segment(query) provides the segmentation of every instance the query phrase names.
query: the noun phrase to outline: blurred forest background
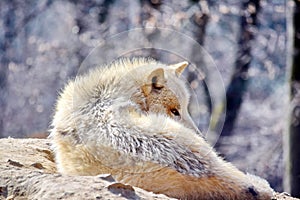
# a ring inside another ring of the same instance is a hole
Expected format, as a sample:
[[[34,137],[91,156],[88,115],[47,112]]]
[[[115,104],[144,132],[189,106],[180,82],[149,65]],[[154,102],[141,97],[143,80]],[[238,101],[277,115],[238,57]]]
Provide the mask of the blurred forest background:
[[[290,96],[290,79],[292,64],[290,48],[293,43],[288,41],[292,20],[294,1],[274,0],[227,0],[223,1],[207,0],[198,1],[186,0],[181,1],[169,0],[72,0],[67,1],[53,0],[34,0],[30,1],[12,0],[0,0],[0,137],[46,137],[53,113],[57,95],[68,79],[75,77],[81,64],[90,52],[107,38],[115,34],[136,28],[153,27],[167,28],[178,31],[192,38],[204,47],[211,57],[221,74],[226,90],[224,105],[216,111],[212,108],[208,90],[205,86],[205,70],[203,76],[196,75],[192,68],[184,74],[194,89],[201,88],[196,93],[201,105],[194,117],[200,117],[199,128],[206,132],[213,112],[220,113],[226,110],[225,124],[216,147],[223,156],[244,171],[266,178],[277,191],[283,191],[284,164],[283,153],[283,137],[288,131]],[[146,54],[161,60],[166,60],[159,51],[152,50]],[[145,41],[136,40],[138,42],[147,42],[158,30],[145,31]],[[192,56],[194,47],[187,44],[176,44],[181,46],[186,45]],[[96,61],[103,65],[102,60]],[[120,40],[120,46],[125,41]]]

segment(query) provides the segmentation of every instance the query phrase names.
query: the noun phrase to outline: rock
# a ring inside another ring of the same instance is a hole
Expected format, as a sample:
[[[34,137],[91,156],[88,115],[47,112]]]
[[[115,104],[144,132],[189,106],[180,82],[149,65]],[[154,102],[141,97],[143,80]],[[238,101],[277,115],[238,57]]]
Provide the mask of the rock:
[[[284,192],[282,193],[277,193],[273,196],[271,200],[298,200],[298,198],[294,198],[292,197],[288,194]]]
[[[123,184],[121,183],[114,183],[112,184],[107,187],[109,191],[110,191],[115,194],[132,199],[138,199],[138,197],[136,196],[134,188],[132,186]]]
[[[50,142],[46,139],[10,139],[0,139],[0,200],[5,199],[12,199],[16,200],[21,199],[172,199],[163,195],[159,195],[148,192],[141,189],[119,183],[114,182],[114,179],[108,174],[96,176],[69,176],[61,175],[57,173],[52,152],[50,150]]]
[[[57,173],[53,155],[50,149],[50,141],[46,139],[15,139],[9,138],[7,139],[0,139],[0,200],[37,199],[151,199],[171,199],[164,195],[151,193],[135,187],[116,182],[110,174],[104,174],[96,176],[70,176],[62,175]],[[297,200],[284,193],[276,193],[271,200]]]

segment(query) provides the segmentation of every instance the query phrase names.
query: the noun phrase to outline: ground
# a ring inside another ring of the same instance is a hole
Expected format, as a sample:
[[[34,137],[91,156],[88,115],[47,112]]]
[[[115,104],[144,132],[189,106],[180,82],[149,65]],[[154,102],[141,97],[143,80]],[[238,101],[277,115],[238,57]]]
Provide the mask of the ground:
[[[57,173],[53,155],[50,149],[50,141],[46,139],[15,139],[10,138],[6,139],[0,139],[0,200],[25,199],[154,199],[172,199],[162,195],[154,194],[135,187],[115,182],[111,176],[107,174],[95,176],[65,176]],[[283,193],[278,193],[271,199],[273,200],[294,199]]]

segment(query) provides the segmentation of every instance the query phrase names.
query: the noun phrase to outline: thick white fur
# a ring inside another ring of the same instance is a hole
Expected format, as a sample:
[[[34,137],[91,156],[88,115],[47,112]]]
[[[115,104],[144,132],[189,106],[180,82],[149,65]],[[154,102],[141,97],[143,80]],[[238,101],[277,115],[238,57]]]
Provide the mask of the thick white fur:
[[[52,140],[58,169],[62,174],[79,175],[96,175],[102,173],[110,173],[119,181],[130,184],[158,193],[163,193],[173,197],[184,199],[270,199],[273,191],[265,180],[253,175],[245,174],[219,157],[209,144],[191,128],[163,114],[155,113],[146,113],[140,110],[138,105],[130,100],[131,96],[141,85],[145,84],[148,75],[155,69],[160,68],[164,69],[168,87],[175,93],[183,109],[183,114],[188,119],[187,107],[189,99],[189,94],[183,81],[176,76],[174,69],[150,59],[140,58],[133,59],[121,59],[110,65],[94,69],[85,75],[70,81],[61,94],[58,100],[50,136]]]

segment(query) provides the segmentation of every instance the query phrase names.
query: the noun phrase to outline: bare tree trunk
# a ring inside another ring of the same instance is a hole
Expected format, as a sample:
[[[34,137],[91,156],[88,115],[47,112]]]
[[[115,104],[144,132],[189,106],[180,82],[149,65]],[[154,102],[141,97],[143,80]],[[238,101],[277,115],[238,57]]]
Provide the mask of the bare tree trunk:
[[[241,29],[240,38],[238,43],[239,47],[237,58],[235,64],[235,70],[230,83],[227,89],[226,96],[227,106],[226,104],[227,114],[225,120],[224,127],[221,134],[222,136],[226,136],[230,135],[232,131],[240,108],[242,103],[243,96],[246,91],[248,82],[248,69],[249,69],[252,56],[251,55],[251,42],[254,37],[253,29],[255,28],[257,20],[257,14],[259,11],[259,0],[250,0],[242,3],[243,14],[241,18]]]
[[[194,36],[197,42],[202,46],[204,45],[205,37],[205,33],[207,25],[208,22],[210,17],[210,13],[208,3],[208,1],[204,0],[198,2],[200,8],[198,12],[194,14],[193,19],[194,22],[196,26],[196,31],[194,34]],[[212,108],[211,101],[208,88],[206,84],[203,84],[205,94],[206,98],[205,100],[208,107],[208,112],[210,112],[211,114]],[[193,80],[197,79],[197,75],[193,72],[189,72],[188,75],[187,79],[190,84]],[[199,60],[196,60],[200,67],[201,65],[202,62],[204,64],[202,56],[195,56],[195,58],[199,58]],[[197,46],[193,46],[193,48],[200,48]],[[199,82],[203,80],[198,80]]]
[[[3,136],[3,120],[6,104],[6,88],[7,80],[6,82],[7,72],[7,65],[3,64],[4,63],[1,59],[1,65],[5,65],[0,68],[0,101],[0,108],[1,112],[0,117],[0,138],[4,137]]]
[[[300,20],[300,1],[295,0],[295,8],[293,18],[293,26],[294,30],[293,39],[293,56],[291,76],[291,84],[290,88],[291,94],[290,112],[289,131],[287,139],[287,146],[286,146],[288,153],[286,168],[285,187],[286,190],[296,197],[300,197],[300,145],[299,147],[300,139]]]
[[[4,27],[4,38],[2,42],[0,40],[0,138],[4,137],[3,136],[4,126],[4,118],[6,106],[7,86],[7,76],[9,60],[8,58],[7,51],[11,42],[15,39],[16,35],[15,31],[14,33],[15,28],[16,18],[15,13],[13,9],[14,5],[11,3],[9,8],[5,14]]]

